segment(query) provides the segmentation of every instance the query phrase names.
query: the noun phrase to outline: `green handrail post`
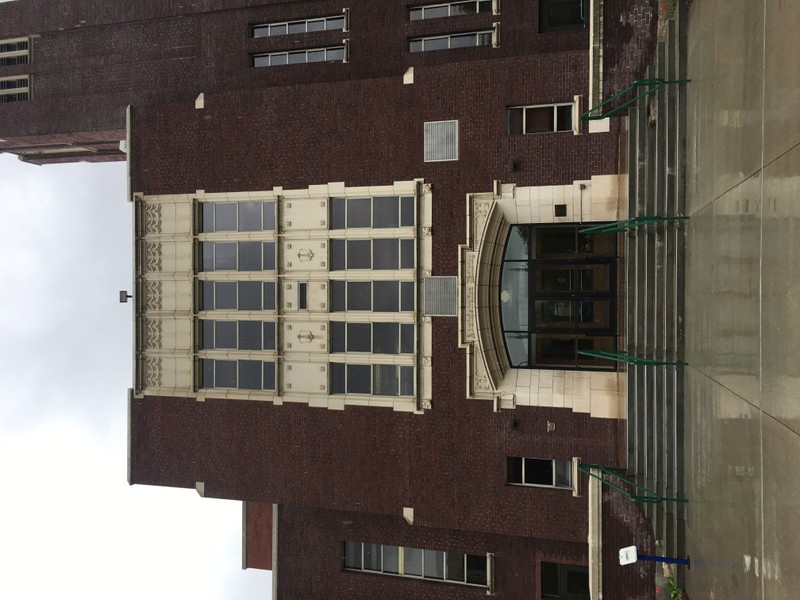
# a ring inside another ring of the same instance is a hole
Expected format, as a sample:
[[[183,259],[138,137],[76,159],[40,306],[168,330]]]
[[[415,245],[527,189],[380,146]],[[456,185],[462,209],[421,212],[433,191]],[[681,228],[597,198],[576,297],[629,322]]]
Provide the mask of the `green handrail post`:
[[[634,365],[655,366],[676,366],[687,365],[688,363],[684,361],[665,361],[637,356],[628,355],[620,352],[616,352],[600,350],[577,350],[578,354],[581,355]]]
[[[635,502],[646,503],[676,502],[681,503],[688,503],[688,499],[682,498],[669,498],[661,496],[652,491],[625,478],[618,473],[621,469],[606,467],[595,464],[585,464],[581,463],[578,467],[578,470],[600,481],[604,484],[623,493],[631,500]],[[604,474],[617,479],[640,491],[645,492],[644,494],[634,494],[609,480],[592,472],[592,470],[598,470]]]
[[[649,95],[656,91],[665,85],[676,84],[684,84],[690,82],[690,79],[670,80],[665,80],[662,78],[634,80],[626,89],[616,94],[594,107],[581,114],[581,120],[599,120],[614,116],[624,108]],[[645,86],[651,86],[651,87],[633,98],[614,108],[609,112],[596,115],[592,114],[618,98],[639,87]]]
[[[689,220],[689,216],[677,215],[671,216],[643,216],[635,217],[625,220],[607,223],[579,230],[579,234],[589,234],[600,233],[619,232],[645,225],[657,223]]]

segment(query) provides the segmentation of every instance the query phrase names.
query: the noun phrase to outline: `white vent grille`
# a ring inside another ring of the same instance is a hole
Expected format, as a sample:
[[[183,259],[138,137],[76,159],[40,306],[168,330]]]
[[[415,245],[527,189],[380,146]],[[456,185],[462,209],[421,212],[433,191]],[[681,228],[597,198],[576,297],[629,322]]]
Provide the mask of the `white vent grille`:
[[[457,316],[457,277],[438,276],[424,278],[424,312],[426,316]]]
[[[445,121],[428,122],[424,123],[424,162],[450,161],[454,161],[458,160],[458,120],[451,120]]]

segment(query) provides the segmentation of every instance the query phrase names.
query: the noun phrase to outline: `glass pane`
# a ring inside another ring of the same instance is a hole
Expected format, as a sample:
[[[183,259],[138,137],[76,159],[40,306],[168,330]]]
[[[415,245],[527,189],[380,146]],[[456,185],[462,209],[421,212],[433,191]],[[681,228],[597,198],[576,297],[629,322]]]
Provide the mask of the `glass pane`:
[[[202,361],[202,384],[201,384],[203,388],[209,389],[214,387],[214,360],[207,359],[203,359]]]
[[[415,290],[413,282],[401,282],[400,286],[401,288],[401,311],[413,311],[415,308]]]
[[[507,115],[508,121],[508,134],[523,134],[523,113],[524,109],[520,108],[510,108]]]
[[[492,1],[490,0],[479,0],[479,12],[491,12],[492,10]]]
[[[373,226],[377,228],[393,228],[398,227],[400,222],[399,217],[399,198],[395,196],[390,197],[375,197],[372,202],[373,204]]]
[[[400,396],[415,396],[415,388],[414,367],[406,366],[400,366]]]
[[[465,555],[458,553],[446,552],[446,579],[450,581],[465,582]]]
[[[554,120],[555,116],[553,107],[549,106],[541,107],[527,108],[525,116],[525,134],[537,133],[550,132],[554,131]]]
[[[362,228],[371,226],[371,214],[372,200],[369,198],[351,198],[347,200],[347,228]]]
[[[275,290],[275,282],[265,282],[263,286],[264,300],[264,310],[275,310],[276,297]]]
[[[565,106],[558,106],[556,109],[557,114],[556,127],[558,131],[569,131],[573,129],[572,120],[572,105],[567,105]]]
[[[271,231],[276,229],[275,204],[274,202],[263,202],[263,229]]]
[[[376,544],[364,543],[364,563],[363,568],[366,570],[377,571],[381,571],[381,544]]]
[[[569,301],[556,301],[546,300],[546,301],[535,301],[535,326],[539,328],[572,328],[576,313],[577,305]]]
[[[256,38],[265,37],[269,35],[269,26],[254,26],[252,32],[253,37]]]
[[[369,282],[347,282],[347,310],[372,310],[372,284]]]
[[[576,249],[575,229],[572,227],[553,227],[551,228],[540,228],[536,229],[535,238],[535,258],[570,258],[575,255]]]
[[[425,51],[429,51],[440,50],[449,48],[449,38],[445,37],[427,39],[423,41],[423,46]]]
[[[214,310],[214,282],[205,281],[201,281],[201,303],[200,310]]]
[[[402,239],[400,242],[400,250],[401,254],[400,259],[400,268],[405,269],[410,269],[415,267],[415,240],[411,239]]]
[[[346,227],[345,214],[345,208],[346,198],[331,197],[330,201],[331,219],[330,229],[343,229]]]
[[[215,295],[216,293],[215,306],[216,310],[237,310],[237,286],[236,282],[215,282]]]
[[[239,271],[259,271],[262,269],[261,242],[238,242],[239,256]]]
[[[398,299],[398,287],[399,283],[395,281],[375,281],[373,284],[373,303],[375,312],[397,312],[399,304]]]
[[[330,269],[333,271],[345,269],[345,255],[346,241],[341,239],[332,239],[330,242]]]
[[[414,353],[415,330],[415,326],[411,324],[400,324],[401,334],[400,352],[403,354],[410,354]]]
[[[551,366],[574,367],[576,360],[576,340],[572,337],[554,337],[534,334],[534,363],[540,366]]]
[[[541,562],[541,590],[543,598],[559,598],[559,582],[558,567],[557,563]]]
[[[535,270],[537,276],[535,284],[535,289],[540,292],[566,292],[573,291],[575,283],[574,278],[575,273],[571,268],[557,267],[549,267],[537,266]]]
[[[476,13],[477,7],[475,0],[470,0],[466,2],[456,2],[451,5],[451,16],[455,16]]]
[[[310,50],[308,53],[308,63],[317,62],[325,62],[325,50]]]
[[[239,389],[252,390],[262,390],[262,365],[261,361],[242,360],[239,363]]]
[[[587,300],[577,303],[578,314],[577,315],[577,326],[581,329],[610,329],[611,323],[611,312],[613,307],[615,307],[615,302],[607,300]]]
[[[241,202],[239,205],[239,231],[257,231],[262,230],[262,224],[261,220],[262,216],[262,207],[260,202]]]
[[[371,240],[347,240],[347,260],[346,264],[348,269],[371,269]]]
[[[422,577],[422,568],[423,552],[421,549],[405,547],[404,550],[404,563],[403,567],[404,574],[408,575]]]
[[[362,544],[359,542],[346,541],[345,544],[345,549],[344,564],[345,568],[361,569],[362,565]]]
[[[330,367],[331,387],[330,394],[345,394],[346,365],[342,363],[330,363],[329,367]]]
[[[326,61],[344,61],[344,48],[329,48],[326,52]]]
[[[555,485],[559,487],[572,488],[572,462],[564,460],[555,460]]]
[[[202,266],[203,271],[214,271],[214,242],[203,242],[201,246],[201,250]]]
[[[263,322],[263,349],[268,350],[274,350],[276,347],[276,326],[274,322]]]
[[[487,32],[488,33],[477,33],[477,46],[488,46],[492,45],[492,34]]]
[[[578,338],[577,343],[578,350],[593,350],[616,351],[616,339],[613,337],[606,337],[590,336],[592,337]],[[577,355],[577,364],[583,366],[587,366],[598,369],[609,368],[615,368],[615,363],[607,359],[597,358],[584,355]]]
[[[306,282],[298,283],[298,309],[305,310],[308,308],[308,285]]]
[[[331,283],[331,312],[337,312],[346,310],[345,296],[346,290],[346,282],[333,280]]]
[[[523,483],[523,473],[522,469],[523,459],[520,457],[507,457],[507,483]]]
[[[451,36],[450,43],[450,48],[475,47],[477,42],[476,34],[472,33],[473,34],[469,34],[457,35]]]
[[[202,232],[214,232],[214,204],[210,203],[202,203]]]
[[[236,373],[237,371],[237,361],[219,360],[214,361],[215,371],[215,388],[237,388],[237,379]]]
[[[275,252],[275,242],[263,242],[263,270],[275,270],[275,263],[276,259]]]
[[[239,310],[252,310],[257,311],[262,310],[262,283],[257,281],[243,281],[238,283],[239,301]]]
[[[578,26],[583,24],[581,16],[581,0],[568,0],[570,1],[550,2],[547,8],[547,27],[552,28]]]
[[[373,394],[387,396],[397,396],[399,393],[398,370],[397,365],[373,365]]]
[[[275,66],[286,65],[288,61],[286,53],[282,53],[278,54],[274,54],[270,56],[270,66]]]
[[[301,51],[299,52],[290,52],[288,55],[288,64],[301,64],[306,62],[306,51]]]
[[[384,270],[397,269],[399,264],[399,254],[398,241],[395,239],[376,239],[372,241],[373,255],[373,269],[380,270]]]
[[[281,24],[277,25],[270,25],[270,36],[281,35],[285,35],[287,32],[287,24]]]
[[[588,599],[589,589],[588,569],[570,567],[566,569],[567,571],[567,594],[585,594]]]
[[[603,256],[616,257],[616,249],[617,233],[603,233],[601,234],[586,234],[578,236],[578,256],[594,256],[598,257]]]
[[[528,293],[528,268],[527,263],[516,263],[510,262],[503,265],[500,296],[502,321],[504,330],[521,331],[527,331],[529,322]]]
[[[219,203],[214,204],[215,210],[215,231],[237,231],[237,205],[234,203]]]
[[[425,549],[424,552],[424,577],[434,579],[444,579],[444,553],[445,552]]]
[[[421,20],[423,17],[423,13],[422,8],[413,8],[409,10],[409,19],[412,20]]]
[[[412,52],[419,52],[423,51],[423,45],[422,40],[411,40],[409,43],[409,51]]]
[[[415,197],[401,197],[401,221],[400,225],[404,227],[415,225]]]
[[[331,351],[333,353],[342,353],[346,351],[346,322],[330,321]]]
[[[399,574],[399,548],[396,546],[383,545],[383,572],[394,574]]]
[[[467,583],[482,585],[487,585],[487,575],[486,556],[467,555],[466,559],[467,571]]]
[[[234,321],[215,321],[215,339],[214,348],[236,349],[238,340],[237,337],[237,323]]]
[[[326,30],[340,30],[344,28],[345,20],[343,16],[341,17],[335,17],[327,19]]]
[[[509,353],[511,365],[518,368],[530,366],[529,361],[528,333],[507,333],[505,337],[506,345]]]
[[[242,350],[262,350],[262,323],[257,321],[240,321],[238,325],[238,347]]]
[[[309,20],[307,23],[307,32],[312,32],[323,31],[325,28],[325,19],[318,19],[316,20]]]
[[[515,226],[510,230],[505,251],[504,260],[527,260],[529,256],[529,228],[526,226]]]
[[[263,389],[268,390],[275,390],[276,386],[275,375],[275,362],[263,362]]]
[[[372,352],[376,354],[397,354],[399,347],[399,324],[395,323],[374,323],[372,332],[373,338],[373,347]]]
[[[553,460],[526,458],[524,466],[524,483],[529,484],[547,485],[552,486],[554,482],[553,479]]]
[[[300,21],[298,22],[293,22],[288,24],[288,33],[291,34],[304,33],[306,30],[306,25],[305,21]]]
[[[371,350],[371,332],[372,326],[368,323],[347,323],[347,352],[365,352],[369,353]]]
[[[449,7],[446,5],[442,6],[424,7],[424,18],[427,19],[443,17],[449,16]]]
[[[202,349],[211,349],[215,348],[214,341],[214,321],[208,320],[202,320]]]
[[[236,243],[214,243],[214,270],[232,270],[236,269]]]
[[[346,364],[347,374],[347,393],[370,394],[371,390],[371,369],[370,365],[356,365]]]
[[[589,292],[596,292],[607,293],[611,292],[611,264],[600,264],[596,265],[582,265],[578,272],[578,282],[580,291]]]

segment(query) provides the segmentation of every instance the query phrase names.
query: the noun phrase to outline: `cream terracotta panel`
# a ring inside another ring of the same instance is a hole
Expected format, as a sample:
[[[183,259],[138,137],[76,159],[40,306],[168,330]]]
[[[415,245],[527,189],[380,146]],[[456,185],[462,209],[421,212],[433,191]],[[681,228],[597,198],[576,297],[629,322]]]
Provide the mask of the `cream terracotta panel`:
[[[328,230],[328,198],[284,198],[282,205],[281,227],[285,232],[299,231]]]
[[[328,350],[328,325],[327,321],[308,321],[304,320],[296,321],[288,319],[282,322],[281,330],[283,347],[287,355],[293,352],[300,352],[313,354],[318,353],[327,354]]]
[[[328,240],[283,240],[281,244],[281,254],[279,259],[283,270],[289,273],[311,272],[318,271],[328,271]]]
[[[327,395],[328,383],[328,366],[326,362],[305,362],[295,361],[287,359],[283,365],[283,386],[287,393],[297,393],[318,394]]]

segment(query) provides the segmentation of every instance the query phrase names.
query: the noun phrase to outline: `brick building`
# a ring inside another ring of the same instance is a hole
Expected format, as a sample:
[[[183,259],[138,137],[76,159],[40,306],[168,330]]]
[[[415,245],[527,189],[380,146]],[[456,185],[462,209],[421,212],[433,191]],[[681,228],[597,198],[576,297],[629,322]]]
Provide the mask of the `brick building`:
[[[649,549],[652,535],[638,508],[604,497],[601,553],[590,561],[586,476],[575,469],[579,461],[624,467],[626,374],[605,362],[578,354],[581,349],[615,349],[620,343],[623,287],[621,245],[615,235],[579,235],[578,224],[618,220],[627,212],[619,122],[588,126],[578,118],[593,98],[616,89],[641,67],[621,49],[647,44],[653,32],[649,1],[475,0],[423,4],[409,1],[154,1],[23,0],[0,7],[0,149],[33,163],[127,160],[135,231],[135,369],[129,404],[129,483],[196,488],[202,495],[243,501],[247,509],[245,566],[273,566],[274,598],[561,598],[588,598],[590,583],[609,597],[650,598],[653,569],[616,566],[616,549],[634,543]]]

